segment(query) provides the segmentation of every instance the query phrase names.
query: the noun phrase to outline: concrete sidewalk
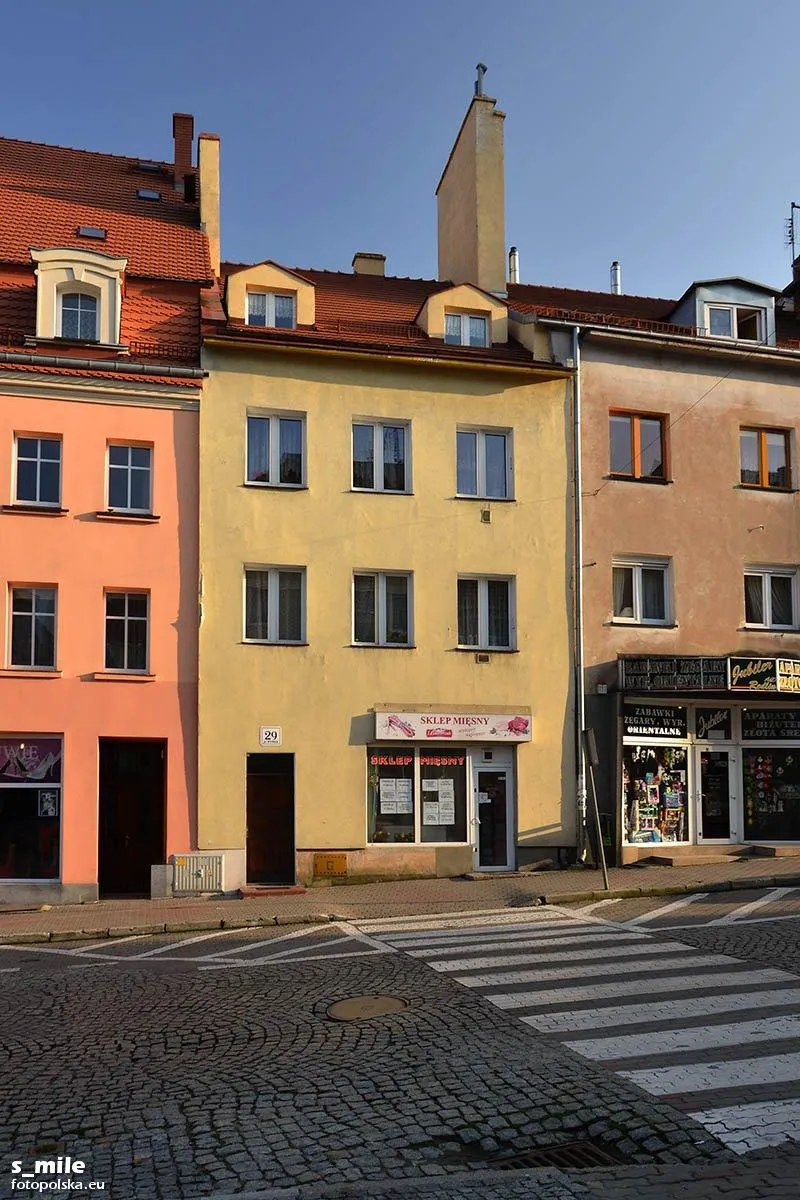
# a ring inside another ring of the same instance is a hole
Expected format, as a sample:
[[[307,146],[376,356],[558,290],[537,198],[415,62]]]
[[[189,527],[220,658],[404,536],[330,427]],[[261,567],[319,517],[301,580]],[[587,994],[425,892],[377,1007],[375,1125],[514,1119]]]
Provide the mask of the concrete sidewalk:
[[[757,858],[687,867],[643,866],[610,869],[608,893],[602,890],[602,874],[596,869],[578,868],[473,879],[426,879],[395,882],[312,887],[302,894],[239,899],[111,900],[32,911],[0,907],[0,944],[125,936],[136,933],[151,934],[328,922],[336,919],[377,918],[499,909],[541,903],[560,904],[619,896],[682,894],[689,892],[800,885],[800,858]]]

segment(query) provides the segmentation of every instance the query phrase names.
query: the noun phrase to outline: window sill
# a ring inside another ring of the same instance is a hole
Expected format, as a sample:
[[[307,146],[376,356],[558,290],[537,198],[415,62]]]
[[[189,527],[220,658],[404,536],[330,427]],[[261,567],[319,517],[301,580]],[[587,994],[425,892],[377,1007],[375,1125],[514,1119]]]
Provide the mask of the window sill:
[[[656,630],[672,630],[680,628],[678,623],[644,622],[617,620],[612,619],[603,623],[607,626],[619,628],[626,628]]]
[[[61,678],[63,672],[54,668],[43,668],[31,667],[27,668],[19,667],[0,669],[0,678],[14,678],[18,679],[29,678],[39,678],[44,679]]]
[[[674,484],[674,479],[665,478],[641,477],[611,473],[602,478],[608,481],[643,484],[659,486],[665,486]]]
[[[743,490],[749,492],[773,494],[775,493],[788,495],[797,494],[798,489],[790,487],[786,488],[782,487],[767,486],[758,484],[746,484],[740,483],[734,486],[734,490]]]
[[[456,652],[474,654],[478,653],[483,654],[516,654],[520,652],[518,648],[510,647],[464,646],[458,645],[452,648]]]
[[[351,642],[350,648],[365,650],[414,650],[417,648],[416,644],[380,643],[359,643]]]
[[[306,641],[299,642],[291,641],[266,641],[251,639],[243,639],[239,644],[247,646],[280,647],[294,648],[307,646],[310,644]]]
[[[243,482],[242,486],[247,489],[271,491],[283,491],[296,492],[309,490],[307,484],[268,483],[255,481],[246,481]]]
[[[92,672],[88,677],[91,681],[107,681],[133,683],[147,683],[155,681],[158,677],[154,674],[145,672],[130,672],[122,670],[118,671],[110,670]]]
[[[413,496],[414,492],[409,490],[395,489],[365,488],[359,488],[351,487],[349,490],[351,494],[366,495],[408,496]]]
[[[33,504],[13,503],[0,505],[0,510],[7,513],[13,513],[29,515],[36,515],[50,517],[56,517],[68,515],[69,510],[58,506],[39,505]]]
[[[118,521],[125,523],[138,523],[151,524],[160,522],[160,515],[150,513],[138,512],[130,512],[123,510],[101,510],[94,513],[96,520],[113,522]]]
[[[503,504],[516,502],[516,498],[512,496],[499,497],[493,496],[483,496],[467,495],[457,493],[451,498],[458,501],[477,502],[483,504],[498,503]]]
[[[744,625],[737,628],[737,632],[781,635],[786,634],[796,634],[800,633],[800,626],[782,627],[772,627],[760,625]]]

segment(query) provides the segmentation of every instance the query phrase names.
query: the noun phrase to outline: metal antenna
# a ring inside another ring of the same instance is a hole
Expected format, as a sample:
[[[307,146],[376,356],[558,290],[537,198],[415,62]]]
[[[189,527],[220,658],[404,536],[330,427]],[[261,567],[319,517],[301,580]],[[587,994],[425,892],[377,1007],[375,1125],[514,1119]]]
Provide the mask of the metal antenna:
[[[476,66],[477,74],[477,79],[475,83],[475,96],[484,96],[483,83],[484,76],[487,71],[486,65],[480,62]]]
[[[794,263],[796,256],[796,234],[794,212],[800,209],[800,205],[791,201],[790,210],[790,216],[785,219],[785,238],[784,242],[785,246],[791,248],[792,263]]]

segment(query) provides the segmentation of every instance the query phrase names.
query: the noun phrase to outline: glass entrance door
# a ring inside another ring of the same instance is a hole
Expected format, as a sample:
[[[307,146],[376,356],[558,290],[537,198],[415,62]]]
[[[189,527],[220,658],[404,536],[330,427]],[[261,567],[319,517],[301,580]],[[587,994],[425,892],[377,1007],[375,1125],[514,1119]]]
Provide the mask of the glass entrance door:
[[[699,809],[698,840],[731,842],[732,838],[731,817],[731,752],[726,749],[714,750],[701,748],[698,753],[699,761]]]
[[[478,823],[477,836],[477,864],[479,868],[509,868],[509,800],[510,796],[509,773],[507,769],[477,767],[474,772],[475,810]]]

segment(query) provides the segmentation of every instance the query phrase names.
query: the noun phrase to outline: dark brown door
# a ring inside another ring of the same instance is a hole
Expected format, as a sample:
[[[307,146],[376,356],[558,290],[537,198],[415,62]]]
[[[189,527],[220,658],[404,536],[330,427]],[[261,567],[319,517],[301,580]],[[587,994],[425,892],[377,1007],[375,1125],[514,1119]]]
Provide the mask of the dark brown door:
[[[295,880],[294,812],[294,755],[276,754],[248,754],[247,759],[247,882],[254,884],[293,884]]]
[[[150,867],[165,861],[165,799],[166,741],[132,741],[113,739],[99,739],[99,890],[104,895],[150,895]]]
[[[487,770],[482,768],[477,771],[477,808],[479,823],[478,867],[508,867],[508,818],[507,787],[508,777],[505,770]]]

